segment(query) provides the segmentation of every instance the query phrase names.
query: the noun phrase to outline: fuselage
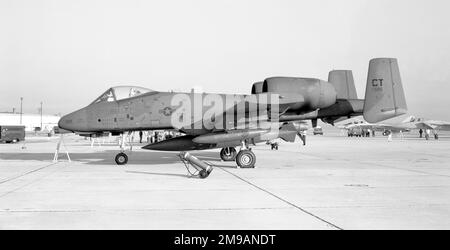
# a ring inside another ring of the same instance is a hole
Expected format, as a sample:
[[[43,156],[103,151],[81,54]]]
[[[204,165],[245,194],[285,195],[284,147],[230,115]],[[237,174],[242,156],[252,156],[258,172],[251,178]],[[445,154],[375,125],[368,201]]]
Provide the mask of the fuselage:
[[[224,130],[258,128],[283,114],[295,115],[290,119],[284,117],[282,121],[299,120],[297,116],[328,108],[336,104],[336,92],[331,84],[322,81],[315,85],[311,84],[288,92],[288,88],[278,93],[262,93],[254,95],[239,95],[195,93],[161,92],[151,91],[127,98],[113,98],[115,88],[111,88],[111,98],[107,96],[108,92],[86,107],[65,116],[59,122],[60,127],[69,131],[98,133],[107,131],[114,132],[145,130],[176,129],[190,135],[198,135]],[[311,94],[318,97],[311,99]]]

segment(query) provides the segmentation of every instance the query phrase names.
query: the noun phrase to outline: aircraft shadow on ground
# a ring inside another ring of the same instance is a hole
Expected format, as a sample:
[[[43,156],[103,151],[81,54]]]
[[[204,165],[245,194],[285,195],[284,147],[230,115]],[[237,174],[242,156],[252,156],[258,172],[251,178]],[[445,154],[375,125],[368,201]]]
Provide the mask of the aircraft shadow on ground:
[[[136,151],[131,152],[127,151],[126,153],[129,158],[128,165],[161,165],[178,163],[182,164],[177,152],[144,151],[146,152]],[[118,151],[116,150],[107,150],[107,151],[87,153],[69,153],[71,160],[75,162],[80,162],[89,165],[116,165],[114,159]],[[38,161],[52,161],[55,153],[31,153],[23,152],[21,153],[0,153],[0,160]],[[191,153],[200,159],[208,162],[217,167],[232,168],[236,168],[233,164],[227,165],[221,164],[221,160],[218,152],[204,151],[196,151]],[[68,159],[65,152],[60,152],[59,159],[63,161]]]

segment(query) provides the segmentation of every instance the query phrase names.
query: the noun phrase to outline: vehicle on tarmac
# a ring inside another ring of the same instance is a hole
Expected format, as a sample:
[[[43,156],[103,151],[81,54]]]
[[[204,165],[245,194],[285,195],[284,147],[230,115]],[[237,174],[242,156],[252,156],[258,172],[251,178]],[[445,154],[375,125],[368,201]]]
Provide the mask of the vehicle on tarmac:
[[[12,143],[16,143],[20,141],[24,141],[25,139],[25,126],[1,126],[0,124],[0,142]]]
[[[315,127],[313,130],[313,135],[324,135],[322,127]]]

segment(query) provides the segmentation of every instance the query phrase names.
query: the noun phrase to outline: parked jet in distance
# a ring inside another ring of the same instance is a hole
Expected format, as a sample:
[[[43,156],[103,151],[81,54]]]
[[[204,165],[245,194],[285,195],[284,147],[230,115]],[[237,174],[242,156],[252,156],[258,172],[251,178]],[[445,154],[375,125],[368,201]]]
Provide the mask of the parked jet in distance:
[[[397,134],[398,133],[408,132],[415,127],[411,126],[410,126],[406,124],[396,124],[368,123],[364,121],[355,121],[357,122],[348,123],[343,126],[338,126],[342,129],[344,129],[348,131],[348,135],[350,136],[355,135],[359,135],[361,132],[361,130],[369,130],[375,131],[382,132],[383,135],[388,135],[391,133]]]
[[[383,135],[387,135],[390,133],[395,133],[408,132],[414,130],[423,130],[425,133],[425,137],[428,141],[430,134],[428,131],[433,132],[435,140],[439,139],[438,131],[450,131],[450,122],[431,120],[426,120],[422,118],[418,118],[411,116],[400,123],[385,124],[379,123],[368,123],[361,120],[347,123],[339,128],[344,129],[348,131],[354,130],[355,128],[366,129],[370,129],[374,131],[379,131],[383,132]]]
[[[292,121],[299,120],[299,116],[325,110],[333,114],[334,107],[340,107],[342,102],[340,97],[350,97],[354,95],[346,93],[347,81],[335,79],[333,83],[311,78],[290,78],[276,77],[265,80],[258,91],[251,95],[237,95],[159,92],[139,87],[112,87],[89,105],[62,118],[58,126],[67,130],[85,133],[98,133],[109,132],[118,135],[128,131],[170,129],[176,129],[186,135],[145,146],[144,149],[166,151],[186,151],[222,148],[220,155],[223,160],[235,160],[238,166],[245,168],[254,168],[257,157],[246,146],[249,141],[257,143],[279,138],[293,142],[297,131]],[[365,100],[362,109],[365,119],[372,122],[377,122],[404,114],[407,109],[397,61],[388,57],[370,60]],[[127,164],[128,156],[122,151],[114,159],[118,165]],[[210,173],[204,168],[200,173],[201,177],[206,178]],[[354,104],[352,99],[348,99],[344,106]],[[235,151],[240,145],[240,152]]]
[[[450,131],[450,122],[435,120],[427,120],[423,118],[417,118],[413,116],[411,116],[411,117],[403,123],[408,124],[413,124],[415,127],[415,129],[421,129],[425,131],[429,130],[433,132],[435,139],[438,140],[439,138],[439,131]],[[426,139],[429,139],[429,135],[430,134],[426,133]]]

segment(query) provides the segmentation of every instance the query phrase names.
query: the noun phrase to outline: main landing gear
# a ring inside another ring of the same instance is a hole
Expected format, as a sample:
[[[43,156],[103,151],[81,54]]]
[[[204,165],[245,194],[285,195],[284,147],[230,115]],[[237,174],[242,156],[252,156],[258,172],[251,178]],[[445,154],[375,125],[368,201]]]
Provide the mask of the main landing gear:
[[[220,156],[223,161],[235,161],[237,154],[236,149],[233,147],[229,147],[227,148],[223,148],[220,152]]]
[[[242,145],[241,150],[237,153],[235,148],[231,147],[225,148],[222,149],[220,153],[221,159],[224,161],[235,161],[237,165],[241,168],[255,168],[256,159],[256,155],[251,151],[251,149],[246,146],[245,142],[243,142]]]
[[[256,156],[251,150],[247,149],[246,150],[242,150],[237,154],[236,158],[236,162],[239,167],[244,168],[255,168],[256,158]]]

